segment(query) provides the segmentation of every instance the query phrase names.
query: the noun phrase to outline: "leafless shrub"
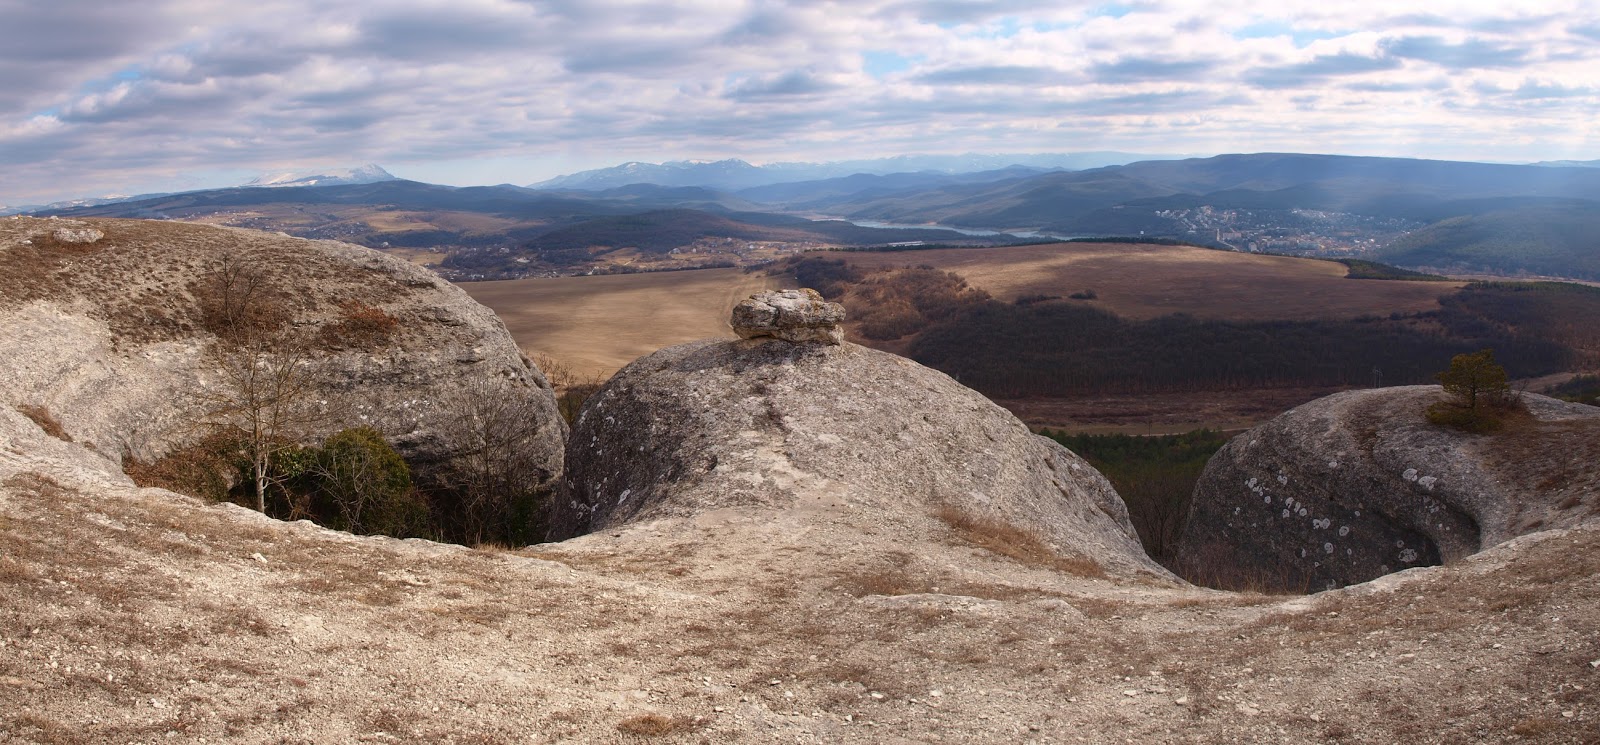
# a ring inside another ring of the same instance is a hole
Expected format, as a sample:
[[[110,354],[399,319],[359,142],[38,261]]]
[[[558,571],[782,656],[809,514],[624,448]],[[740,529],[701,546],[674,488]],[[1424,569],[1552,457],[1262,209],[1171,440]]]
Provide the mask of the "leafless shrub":
[[[242,451],[242,444],[234,435],[220,431],[212,431],[192,445],[171,451],[160,458],[147,463],[125,456],[122,466],[125,474],[141,487],[155,487],[214,501],[224,501],[238,476],[236,462]]]
[[[564,363],[546,354],[536,353],[531,356],[532,361],[543,373],[557,395],[558,411],[569,425],[573,424],[585,401],[603,386],[604,380],[597,375],[583,376]]]
[[[544,460],[544,427],[549,426],[532,395],[512,381],[480,378],[457,390],[442,402],[441,411],[446,412],[445,428],[457,434],[462,446],[435,476],[447,494],[435,495],[449,502],[445,511],[454,522],[445,527],[467,546],[493,542],[530,544],[542,534],[539,525],[552,474]]]

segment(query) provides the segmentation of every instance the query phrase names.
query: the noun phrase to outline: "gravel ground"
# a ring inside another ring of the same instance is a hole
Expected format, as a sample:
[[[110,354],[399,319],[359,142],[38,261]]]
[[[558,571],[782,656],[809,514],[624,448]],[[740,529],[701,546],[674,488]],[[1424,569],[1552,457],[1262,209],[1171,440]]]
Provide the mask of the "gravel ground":
[[[1224,593],[1147,580],[1090,579],[1023,565],[952,538],[905,540],[810,510],[737,509],[631,525],[621,530],[517,551],[484,551],[422,542],[357,537],[155,491],[13,467],[0,473],[0,742],[1326,742],[1600,742],[1595,690],[1600,684],[1600,531],[1587,528],[1530,535],[1450,566],[1412,571],[1310,598]]]

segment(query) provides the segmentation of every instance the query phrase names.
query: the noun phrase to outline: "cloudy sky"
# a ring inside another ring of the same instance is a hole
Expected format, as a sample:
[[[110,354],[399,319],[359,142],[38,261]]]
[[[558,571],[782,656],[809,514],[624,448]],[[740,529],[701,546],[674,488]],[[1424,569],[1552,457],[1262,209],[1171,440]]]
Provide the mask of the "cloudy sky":
[[[366,3],[331,0],[0,0],[0,205],[84,196],[233,185],[263,172],[378,163],[403,177],[451,184],[520,183],[625,161],[739,157],[752,161],[833,160],[909,153],[1126,151],[1160,153],[1299,151],[1505,161],[1600,158],[1600,4],[1590,0],[1341,0],[1125,0],[1116,3],[1061,0],[372,0]]]

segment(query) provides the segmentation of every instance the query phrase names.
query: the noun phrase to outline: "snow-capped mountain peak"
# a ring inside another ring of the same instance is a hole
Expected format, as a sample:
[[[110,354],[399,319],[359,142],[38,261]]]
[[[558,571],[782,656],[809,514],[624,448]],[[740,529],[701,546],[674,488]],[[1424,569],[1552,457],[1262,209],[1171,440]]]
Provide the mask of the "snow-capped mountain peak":
[[[360,167],[265,174],[242,185],[248,187],[283,187],[343,185],[372,183],[397,179],[379,165],[369,164]]]

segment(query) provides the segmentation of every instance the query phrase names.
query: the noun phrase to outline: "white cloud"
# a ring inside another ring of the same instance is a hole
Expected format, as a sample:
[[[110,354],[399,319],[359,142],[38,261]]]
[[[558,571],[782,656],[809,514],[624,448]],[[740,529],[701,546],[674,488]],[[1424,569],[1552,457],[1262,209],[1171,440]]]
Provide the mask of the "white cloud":
[[[162,189],[209,174],[360,162],[405,163],[433,180],[471,182],[490,172],[515,183],[623,160],[737,156],[757,160],[819,160],[918,152],[1121,149],[1167,152],[1215,152],[1270,149],[1491,159],[1597,157],[1600,8],[1585,0],[1493,5],[1472,0],[1399,0],[1359,3],[1227,0],[1125,0],[1119,3],[1048,0],[704,0],[670,3],[640,0],[392,0],[383,3],[187,0],[108,4],[94,0],[0,0],[0,166],[0,202],[14,203],[106,192]]]

